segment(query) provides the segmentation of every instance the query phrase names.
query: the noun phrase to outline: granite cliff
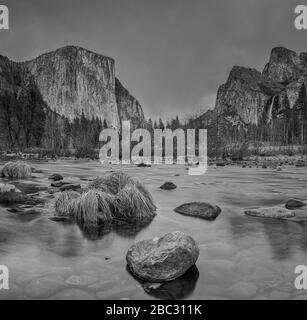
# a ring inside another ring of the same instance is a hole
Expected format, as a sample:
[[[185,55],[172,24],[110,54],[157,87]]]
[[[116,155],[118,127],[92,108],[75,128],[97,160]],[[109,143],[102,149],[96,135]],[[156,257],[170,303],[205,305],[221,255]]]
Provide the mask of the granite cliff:
[[[297,107],[298,100],[303,88],[307,83],[307,53],[302,53],[298,54],[288,49],[281,47],[272,49],[269,61],[265,66],[262,72],[255,69],[237,66],[233,67],[225,84],[221,85],[218,89],[217,93],[215,109],[204,114],[201,117],[204,125],[212,124],[217,121],[227,123],[231,125],[237,125],[246,126],[252,124],[257,126],[263,123],[270,123],[275,119],[284,117],[287,112],[290,113]]]
[[[83,113],[87,119],[98,118],[106,122],[109,126],[118,128],[122,120],[130,120],[138,125],[142,124],[145,119],[142,109],[138,101],[124,88],[116,77],[115,72],[115,64],[114,59],[98,54],[76,46],[67,46],[52,52],[44,54],[30,61],[22,62],[14,62],[5,57],[0,56],[0,92],[22,90],[30,80],[34,82],[47,108],[59,115],[64,117],[72,121],[75,117],[80,117]]]

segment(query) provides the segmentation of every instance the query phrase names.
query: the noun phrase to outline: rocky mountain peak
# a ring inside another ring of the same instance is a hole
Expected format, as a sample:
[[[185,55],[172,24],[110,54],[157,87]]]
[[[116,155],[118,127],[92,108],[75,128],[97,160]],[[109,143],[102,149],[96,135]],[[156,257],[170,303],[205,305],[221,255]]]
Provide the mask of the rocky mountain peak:
[[[268,122],[272,120],[277,116],[281,118],[288,108],[292,109],[295,106],[302,88],[303,84],[307,85],[307,53],[302,53],[298,54],[291,50],[281,47],[277,47],[272,49],[269,61],[266,65],[262,73],[255,69],[246,67],[234,66],[231,70],[226,82],[219,87],[217,94],[216,103],[214,113],[205,113],[201,118],[204,124],[212,123],[218,119],[220,123],[222,119],[239,119],[241,124],[245,125],[250,124],[258,125],[264,120]]]
[[[236,82],[237,82],[241,85],[247,86],[252,90],[259,90],[259,83],[263,81],[264,80],[262,74],[257,70],[256,69],[239,66],[234,66],[230,72],[226,85],[231,85],[231,83]]]
[[[269,61],[266,65],[263,71],[264,76],[275,81],[281,82],[286,84],[290,82],[299,77],[300,73],[302,73],[303,66],[302,61],[299,55],[295,52],[286,48],[282,47],[277,47],[272,49]],[[302,57],[304,60],[306,56],[303,53]]]
[[[110,126],[118,128],[122,119],[127,120],[132,119],[134,123],[138,123],[142,124],[145,120],[142,108],[137,100],[116,80],[114,59],[77,46],[65,46],[54,51],[43,54],[36,58],[29,61],[21,62],[15,62],[0,56],[0,89],[12,87],[16,86],[16,79],[31,77],[35,83],[46,105],[54,112],[72,121],[75,117],[80,117],[83,113],[87,119],[99,118]]]

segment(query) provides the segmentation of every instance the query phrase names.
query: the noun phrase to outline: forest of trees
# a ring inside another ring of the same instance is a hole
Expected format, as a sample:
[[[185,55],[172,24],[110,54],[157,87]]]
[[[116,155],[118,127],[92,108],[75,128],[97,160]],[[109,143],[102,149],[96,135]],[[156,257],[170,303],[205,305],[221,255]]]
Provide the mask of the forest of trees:
[[[72,122],[47,108],[35,86],[28,86],[26,90],[19,90],[17,94],[6,91],[0,95],[0,146],[2,150],[18,152],[28,152],[40,150],[42,153],[68,155],[71,149],[74,149],[76,154],[83,156],[87,154],[91,154],[95,148],[99,148],[99,135],[102,129],[107,127],[106,123],[97,118],[89,120],[82,114],[80,118],[75,118]]]
[[[99,135],[102,130],[108,127],[106,121],[101,121],[98,117],[90,120],[82,114],[79,118],[75,118],[72,122],[50,110],[45,104],[34,84],[30,82],[24,90],[17,90],[13,93],[3,92],[0,96],[0,146],[2,150],[19,151],[24,152],[39,148],[43,152],[61,155],[74,155],[78,157],[91,156],[98,156],[98,150],[101,145],[99,141]],[[208,147],[209,155],[217,155],[225,153],[225,148],[232,144],[248,144],[260,142],[268,142],[274,145],[307,145],[307,113],[306,86],[302,85],[295,105],[291,110],[287,96],[282,97],[278,96],[274,97],[269,101],[268,106],[273,105],[271,119],[263,118],[258,126],[243,123],[239,121],[235,125],[227,120],[224,114],[215,117],[209,125],[199,114],[187,117],[183,121],[177,116],[164,122],[161,118],[157,121],[149,118],[142,126],[150,132],[153,140],[154,136],[154,129],[169,129],[173,131],[179,128],[184,129],[196,129],[196,146],[198,142],[197,129],[208,128]],[[235,119],[236,115],[229,113],[230,118]],[[176,154],[176,142],[174,148]]]
[[[0,97],[0,117],[2,144],[10,150],[27,148],[31,146],[40,146],[42,142],[42,137],[43,137],[46,118],[46,115],[44,111],[44,106],[41,102],[42,100],[39,93],[32,84],[28,90],[20,90],[16,93],[11,93],[7,91],[2,93]]]

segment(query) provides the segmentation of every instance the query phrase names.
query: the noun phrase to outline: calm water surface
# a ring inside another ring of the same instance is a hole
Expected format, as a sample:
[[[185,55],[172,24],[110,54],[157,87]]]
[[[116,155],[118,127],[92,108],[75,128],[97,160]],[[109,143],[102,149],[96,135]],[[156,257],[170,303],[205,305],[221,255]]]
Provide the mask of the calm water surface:
[[[22,217],[7,211],[5,207],[0,207],[0,264],[7,265],[10,271],[10,291],[0,290],[0,299],[153,299],[243,299],[307,299],[307,293],[294,289],[294,267],[303,264],[307,265],[307,225],[291,222],[259,219],[245,216],[243,212],[245,208],[283,204],[289,198],[306,199],[307,173],[305,168],[286,167],[280,172],[268,169],[244,168],[233,166],[222,168],[210,167],[209,172],[202,176],[189,176],[185,167],[174,166],[139,168],[132,166],[127,166],[120,168],[144,183],[152,194],[158,208],[156,217],[151,224],[143,228],[120,228],[88,234],[75,225],[53,222],[47,218],[54,213],[52,209],[43,209],[39,214]],[[191,269],[186,275],[157,289],[152,289],[133,278],[126,269],[125,255],[129,247],[137,241],[162,235],[174,230],[180,230],[193,236],[200,246],[200,255],[195,268]],[[84,178],[94,177],[106,171],[99,163],[92,161],[58,161],[46,163],[36,163],[32,165],[45,172],[30,180],[16,182],[16,186],[29,193],[38,193],[43,197],[49,197],[46,189],[51,183],[46,179],[50,173],[61,173],[65,179],[86,185]],[[213,222],[180,215],[172,210],[179,205],[190,201],[205,201],[219,205],[222,209],[222,214]],[[175,191],[161,191],[158,186],[167,181],[173,181],[178,187]],[[119,170],[119,167],[113,166],[111,170]]]

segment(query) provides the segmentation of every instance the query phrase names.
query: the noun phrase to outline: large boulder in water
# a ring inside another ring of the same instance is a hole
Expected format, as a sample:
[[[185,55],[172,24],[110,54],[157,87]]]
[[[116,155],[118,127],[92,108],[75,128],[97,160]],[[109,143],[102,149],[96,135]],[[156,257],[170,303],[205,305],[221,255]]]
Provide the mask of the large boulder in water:
[[[217,216],[221,213],[221,209],[217,206],[209,204],[210,203],[200,202],[190,202],[192,203],[187,203],[180,206],[174,209],[175,212],[186,215],[191,216],[197,217],[209,220],[213,220],[217,218]]]
[[[137,277],[143,280],[151,282],[161,282],[173,280],[181,276],[195,264],[199,255],[199,249],[194,239],[185,233],[179,231],[175,231],[167,234],[160,238],[156,238],[139,242],[134,245],[128,250],[126,258],[130,271]]]
[[[24,193],[22,192],[13,185],[9,184],[0,183],[0,203],[20,203],[24,202],[28,200],[28,196]]]

